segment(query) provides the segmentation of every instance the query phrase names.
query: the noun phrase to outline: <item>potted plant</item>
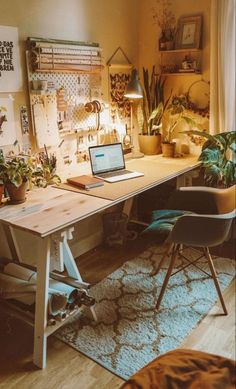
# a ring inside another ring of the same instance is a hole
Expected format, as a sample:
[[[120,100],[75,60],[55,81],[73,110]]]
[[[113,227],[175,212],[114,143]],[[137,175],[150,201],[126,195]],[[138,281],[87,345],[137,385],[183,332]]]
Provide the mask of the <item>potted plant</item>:
[[[201,153],[199,159],[202,163],[203,175],[206,186],[219,187],[224,188],[232,186],[236,183],[236,133],[235,131],[229,132],[225,132],[215,135],[211,135],[203,131],[192,130],[190,131],[185,131],[184,133],[203,137],[207,139],[205,143],[203,144]]]
[[[173,96],[165,111],[165,132],[163,129],[164,137],[163,135],[162,147],[163,157],[174,157],[175,153],[176,143],[172,141],[172,136],[175,129],[179,123],[184,119],[189,125],[196,124],[190,117],[184,116],[185,111],[188,107],[187,100],[185,95],[181,95],[179,96]]]
[[[168,7],[172,5],[169,0],[156,0],[156,9],[154,6],[152,9],[152,17],[155,25],[156,23],[160,29],[159,46],[159,51],[170,50],[174,50],[174,43],[176,27],[176,21],[175,17],[173,13]]]
[[[143,72],[144,94],[142,110],[143,114],[143,119],[142,132],[139,136],[140,151],[147,155],[157,154],[161,154],[161,139],[162,117],[165,110],[164,98],[164,87],[166,79],[161,76],[156,74],[155,70],[155,66],[153,66],[151,76],[150,78],[148,69],[143,68]]]
[[[55,154],[50,154],[49,156],[46,147],[44,152],[39,153],[38,158],[37,157],[38,166],[35,170],[33,174],[34,182],[34,184],[40,187],[46,187],[47,185],[56,184],[58,185],[61,181],[61,180],[59,176],[55,174],[56,170],[56,158]]]
[[[16,204],[24,202],[26,198],[26,192],[27,186],[31,184],[32,177],[34,169],[32,163],[29,161],[24,160],[24,158],[16,157],[8,160],[2,160],[0,163],[0,179],[4,184],[10,198],[11,203]]]

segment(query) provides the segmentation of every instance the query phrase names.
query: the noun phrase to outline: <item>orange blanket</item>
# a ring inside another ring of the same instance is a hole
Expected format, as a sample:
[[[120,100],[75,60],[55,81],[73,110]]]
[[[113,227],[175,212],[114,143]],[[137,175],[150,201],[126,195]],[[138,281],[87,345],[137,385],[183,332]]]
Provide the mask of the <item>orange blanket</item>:
[[[157,358],[139,371],[128,380],[120,389],[235,389],[236,379],[236,365],[234,361],[226,358],[198,351],[190,350],[178,349],[167,353]]]

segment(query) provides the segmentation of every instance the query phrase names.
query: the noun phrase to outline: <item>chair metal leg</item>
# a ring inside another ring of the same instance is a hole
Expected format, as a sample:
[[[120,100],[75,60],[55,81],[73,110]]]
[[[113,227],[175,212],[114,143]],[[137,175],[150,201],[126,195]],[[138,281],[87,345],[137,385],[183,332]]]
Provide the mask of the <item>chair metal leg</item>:
[[[175,246],[174,246],[172,251],[170,263],[168,269],[163,283],[161,289],[157,302],[156,307],[158,310],[161,303],[163,297],[170,277],[172,273],[173,268],[177,257],[178,256],[179,244]]]
[[[207,246],[204,250],[208,263],[212,276],[220,301],[225,315],[227,315],[228,314],[223,297],[220,287],[217,277],[217,275],[212,258],[208,248]]]
[[[160,269],[161,269],[163,264],[166,259],[170,254],[172,249],[173,249],[174,244],[172,243],[171,243],[163,255],[159,263],[157,268],[156,269],[154,268],[152,272],[151,271],[150,276],[154,276],[159,273]]]

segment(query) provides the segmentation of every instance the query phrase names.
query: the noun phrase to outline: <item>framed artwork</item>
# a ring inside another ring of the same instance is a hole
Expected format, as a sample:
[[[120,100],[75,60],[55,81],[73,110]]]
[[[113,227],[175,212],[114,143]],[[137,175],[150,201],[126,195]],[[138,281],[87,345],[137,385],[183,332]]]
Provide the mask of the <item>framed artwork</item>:
[[[0,92],[15,92],[23,90],[22,81],[22,75],[21,71],[19,50],[18,31],[17,27],[4,26],[0,26]]]
[[[200,15],[196,15],[198,16],[181,17],[178,22],[178,26],[177,31],[175,43],[175,49],[199,49],[200,47],[201,38],[202,22],[202,16]]]

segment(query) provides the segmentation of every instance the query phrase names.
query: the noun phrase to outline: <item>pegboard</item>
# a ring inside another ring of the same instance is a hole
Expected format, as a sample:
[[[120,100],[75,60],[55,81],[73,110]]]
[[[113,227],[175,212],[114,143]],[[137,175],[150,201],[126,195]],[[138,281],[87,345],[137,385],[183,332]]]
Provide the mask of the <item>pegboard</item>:
[[[30,71],[28,77],[30,84],[34,80],[45,80],[50,81],[54,83],[56,89],[59,89],[60,87],[64,87],[66,91],[70,113],[72,121],[72,130],[85,129],[94,126],[94,120],[93,115],[89,115],[84,108],[84,104],[88,101],[93,99],[97,99],[101,100],[101,83],[100,76],[96,75],[88,74],[73,74],[71,73],[67,74],[57,73],[53,74],[53,73],[40,72],[34,73]],[[35,104],[35,101],[39,100],[41,96],[37,96],[33,93],[30,93],[31,104]],[[83,89],[83,94],[81,97],[80,92]],[[94,87],[94,84],[97,84],[97,87]],[[30,89],[31,91],[31,84]]]
[[[53,100],[55,102],[56,95],[53,92],[63,87],[65,91],[65,99],[68,105],[67,114],[67,119],[69,125],[60,132],[58,127],[54,130],[59,132],[60,136],[68,135],[77,131],[82,131],[93,130],[96,126],[96,119],[95,115],[86,112],[84,106],[85,103],[94,99],[98,100],[102,103],[101,82],[101,78],[100,73],[92,74],[83,74],[75,71],[73,72],[49,72],[41,71],[34,72],[31,65],[29,49],[26,52],[27,71],[28,77],[30,102],[33,121],[33,130],[35,135],[35,128],[33,106],[38,103],[43,103],[46,95],[47,101]],[[42,91],[42,93],[36,93],[33,89],[33,81],[38,81],[46,80],[50,86],[47,91]]]

